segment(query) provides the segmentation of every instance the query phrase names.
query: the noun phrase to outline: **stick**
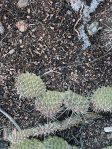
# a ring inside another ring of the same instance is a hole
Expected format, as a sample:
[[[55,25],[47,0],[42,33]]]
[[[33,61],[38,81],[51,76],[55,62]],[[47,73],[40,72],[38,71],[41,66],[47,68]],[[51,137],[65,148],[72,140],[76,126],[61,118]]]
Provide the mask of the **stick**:
[[[0,107],[0,112],[8,118],[14,125],[19,132],[21,129],[14,119],[7,113],[1,108]]]

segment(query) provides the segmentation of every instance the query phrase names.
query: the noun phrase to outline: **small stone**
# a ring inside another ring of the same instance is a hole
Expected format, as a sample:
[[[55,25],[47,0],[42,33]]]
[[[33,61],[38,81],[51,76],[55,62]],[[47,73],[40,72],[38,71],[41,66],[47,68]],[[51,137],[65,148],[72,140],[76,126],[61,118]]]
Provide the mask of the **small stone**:
[[[15,51],[15,49],[13,49],[8,52],[8,53],[12,55]]]
[[[3,34],[5,30],[1,22],[0,23],[0,34],[2,35]]]
[[[87,26],[88,34],[91,36],[95,34],[100,30],[103,28],[101,27],[99,27],[99,22],[95,21],[94,22]]]
[[[19,0],[17,4],[18,7],[21,8],[27,7],[28,4],[28,0]]]
[[[68,15],[71,15],[72,13],[69,9],[67,12]]]
[[[104,130],[106,132],[112,132],[112,127],[105,127]]]
[[[24,20],[21,20],[17,22],[16,25],[16,26],[20,32],[25,32],[27,30],[28,26],[28,24],[26,24]]]
[[[19,43],[22,44],[22,39],[21,40],[20,38]]]
[[[30,9],[27,9],[28,14],[30,14],[31,10],[30,12]]]
[[[50,26],[51,30],[54,30],[54,27]]]

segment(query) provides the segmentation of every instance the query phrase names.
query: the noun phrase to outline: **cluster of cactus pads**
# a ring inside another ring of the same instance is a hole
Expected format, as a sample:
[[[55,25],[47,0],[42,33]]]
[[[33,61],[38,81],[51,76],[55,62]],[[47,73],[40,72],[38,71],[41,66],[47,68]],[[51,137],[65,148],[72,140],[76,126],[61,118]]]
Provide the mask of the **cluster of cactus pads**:
[[[88,98],[75,93],[70,90],[64,92],[52,91],[46,91],[46,87],[45,84],[40,77],[32,73],[26,72],[27,73],[20,74],[17,79],[16,82],[17,93],[20,94],[20,97],[32,98],[36,97],[35,104],[35,108],[43,114],[44,116],[52,118],[61,110],[62,104],[64,104],[67,109],[72,110],[73,113],[80,113],[85,114],[87,111],[90,104],[91,103],[92,103],[95,111],[102,111],[106,112],[108,111],[112,111],[112,87],[106,86],[108,87],[102,87],[97,89],[92,96],[90,100],[88,100]]]
[[[44,116],[52,118],[61,110],[62,110],[61,108],[62,104],[66,104],[65,105],[68,109],[73,111],[74,112],[84,113],[88,110],[89,104],[88,100],[83,98],[82,96],[72,92],[72,91],[69,90],[64,92],[52,91],[46,91],[46,87],[44,83],[40,77],[32,73],[26,72],[27,73],[20,74],[17,79],[16,82],[17,93],[20,94],[20,97],[32,98],[36,97],[35,104],[35,108],[43,114]]]
[[[61,110],[62,104],[64,104],[67,109],[72,110],[73,113],[80,113],[85,114],[87,111],[91,101],[91,104],[92,102],[95,111],[104,111],[104,112],[112,110],[112,88],[108,86],[99,88],[95,91],[91,98],[91,100],[88,100],[88,98],[75,93],[70,90],[64,92],[52,91],[46,91],[46,87],[45,84],[42,79],[38,76],[32,73],[27,72],[19,75],[18,76],[16,80],[16,83],[17,93],[20,94],[20,97],[32,98],[36,97],[35,104],[35,108],[41,112],[44,116],[52,118],[53,117]]]
[[[110,112],[112,111],[112,87],[106,86],[108,87],[103,87],[99,88],[95,91],[91,97],[84,97],[71,91],[72,90],[68,90],[64,92],[52,91],[46,90],[46,88],[45,84],[40,77],[34,74],[26,72],[27,73],[20,74],[17,79],[16,82],[17,93],[20,94],[20,97],[31,98],[32,98],[36,97],[35,104],[35,108],[39,111],[45,116],[51,118],[55,116],[61,109],[63,104],[64,104],[67,109],[72,111],[74,114],[72,118],[66,119],[62,123],[58,122],[49,123],[44,125],[40,125],[36,128],[32,128],[27,130],[22,130],[19,132],[17,132],[16,137],[13,134],[8,136],[8,140],[12,142],[10,149],[17,149],[15,148],[21,149],[28,148],[26,149],[32,148],[32,146],[36,148],[38,145],[38,149],[64,149],[62,148],[69,149],[77,149],[77,147],[73,147],[69,145],[68,144],[67,142],[60,138],[55,137],[51,137],[41,142],[35,139],[31,140],[26,139],[30,136],[35,136],[44,135],[52,133],[58,130],[60,131],[71,127],[72,126],[76,126],[74,125],[81,122],[81,121],[78,115],[78,117],[75,116],[81,113],[82,114],[89,119],[94,117],[87,113],[90,103],[92,103],[94,111],[99,112],[99,111]],[[19,143],[14,143],[14,142],[18,142]]]
[[[32,140],[27,139],[22,141],[21,143],[17,144],[11,144],[10,149],[79,149],[75,146],[73,146],[73,147],[68,144],[65,140],[59,137],[50,137],[46,139],[42,142],[36,139],[30,139]]]

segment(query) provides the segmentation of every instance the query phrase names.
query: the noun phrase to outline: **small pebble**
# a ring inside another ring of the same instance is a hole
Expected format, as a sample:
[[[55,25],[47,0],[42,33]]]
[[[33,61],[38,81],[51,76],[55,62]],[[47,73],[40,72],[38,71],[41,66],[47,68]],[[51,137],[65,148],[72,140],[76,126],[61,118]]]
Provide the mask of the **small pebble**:
[[[19,0],[17,4],[18,8],[22,8],[27,7],[28,3],[28,0]]]
[[[30,9],[27,9],[28,14],[30,14]]]
[[[17,22],[16,25],[16,26],[20,32],[25,32],[27,30],[28,26],[28,24],[26,24],[24,20],[21,20]]]
[[[0,23],[0,34],[2,35],[3,34],[5,30],[1,22]]]
[[[8,52],[8,53],[12,55],[15,51],[15,49],[13,49]]]
[[[22,44],[22,39],[21,40],[20,38],[19,43]]]
[[[105,127],[104,130],[106,132],[112,132],[112,127]]]

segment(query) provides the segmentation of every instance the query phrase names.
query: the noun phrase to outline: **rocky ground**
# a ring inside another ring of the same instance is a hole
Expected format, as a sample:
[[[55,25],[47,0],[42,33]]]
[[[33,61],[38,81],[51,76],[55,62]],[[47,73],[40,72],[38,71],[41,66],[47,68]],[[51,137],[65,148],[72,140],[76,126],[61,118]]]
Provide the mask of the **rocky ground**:
[[[34,107],[32,100],[26,99],[20,99],[15,87],[15,80],[18,74],[27,71],[40,75],[49,90],[54,90],[63,91],[70,87],[70,89],[80,94],[91,95],[94,90],[102,86],[112,85],[112,47],[111,40],[108,46],[107,44],[107,38],[104,38],[104,29],[108,26],[112,27],[111,20],[109,24],[108,18],[112,19],[112,7],[111,0],[108,0],[103,3],[102,2],[92,15],[91,22],[95,21],[99,21],[102,28],[98,33],[89,37],[92,44],[91,48],[81,51],[82,42],[77,38],[77,33],[74,29],[74,25],[80,16],[79,12],[75,13],[72,9],[69,3],[65,0],[35,0],[29,1],[29,4],[25,7],[21,9],[16,0],[0,0],[0,22],[2,23],[4,31],[0,36],[0,107],[3,109],[14,118],[21,128],[27,128],[36,126],[38,123],[42,123],[46,121]],[[112,120],[111,114],[103,113],[101,118],[90,123],[81,125],[62,132],[57,132],[57,135],[62,137],[67,140],[71,144],[75,144],[85,149],[101,149],[106,146],[112,145],[112,135],[104,132],[104,127],[111,126]],[[3,129],[13,127],[10,121],[0,112],[0,134],[1,138],[0,145],[5,145],[3,141]],[[76,30],[82,22],[81,19],[77,25]],[[22,22],[23,28],[20,27]],[[89,6],[89,1],[87,1],[87,2]]]

